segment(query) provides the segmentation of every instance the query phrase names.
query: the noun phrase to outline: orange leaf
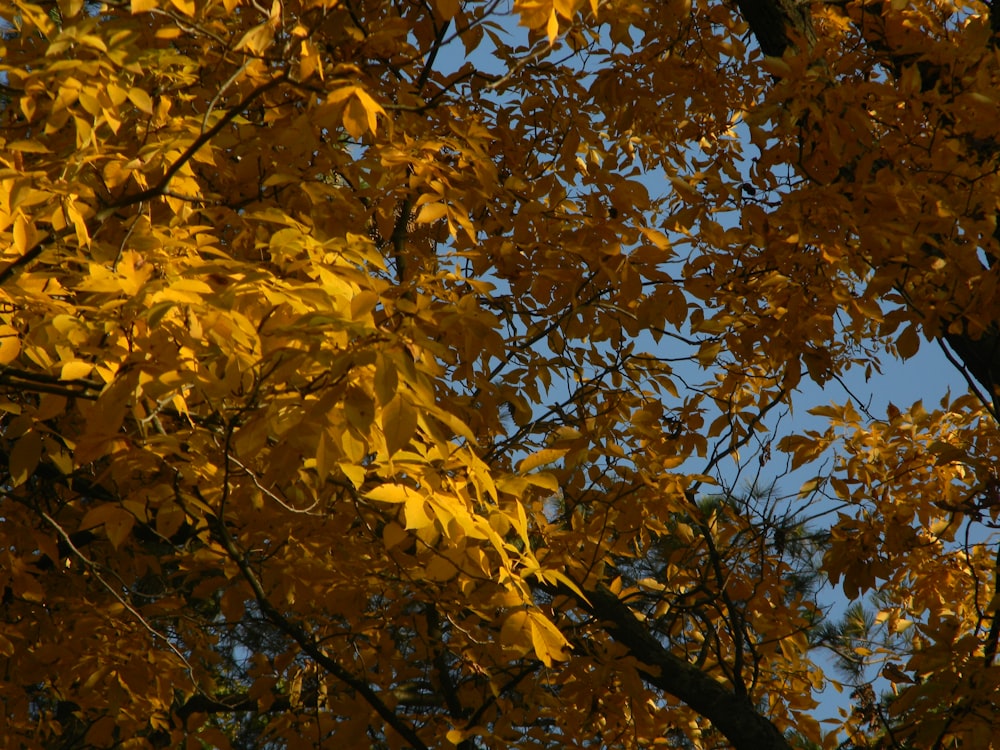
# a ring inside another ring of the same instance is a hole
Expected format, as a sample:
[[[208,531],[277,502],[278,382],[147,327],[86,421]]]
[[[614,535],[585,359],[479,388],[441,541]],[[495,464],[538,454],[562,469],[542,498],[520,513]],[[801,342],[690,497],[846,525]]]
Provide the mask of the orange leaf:
[[[920,348],[920,340],[915,323],[911,324],[900,333],[896,341],[896,346],[899,356],[904,359],[908,359],[914,356]]]
[[[451,20],[460,10],[460,0],[435,0],[435,6],[443,20]]]

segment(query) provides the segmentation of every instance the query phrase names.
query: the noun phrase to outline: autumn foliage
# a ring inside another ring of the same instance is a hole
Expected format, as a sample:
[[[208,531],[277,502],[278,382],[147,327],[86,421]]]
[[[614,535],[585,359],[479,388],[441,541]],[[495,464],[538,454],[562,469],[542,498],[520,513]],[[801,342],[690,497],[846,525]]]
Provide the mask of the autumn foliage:
[[[20,748],[647,748],[988,748],[998,731],[998,587],[1000,321],[997,212],[1000,207],[1000,17],[982,2],[719,0],[398,0],[14,0],[0,7],[0,734]],[[956,367],[952,394],[872,410],[847,384],[939,344]]]

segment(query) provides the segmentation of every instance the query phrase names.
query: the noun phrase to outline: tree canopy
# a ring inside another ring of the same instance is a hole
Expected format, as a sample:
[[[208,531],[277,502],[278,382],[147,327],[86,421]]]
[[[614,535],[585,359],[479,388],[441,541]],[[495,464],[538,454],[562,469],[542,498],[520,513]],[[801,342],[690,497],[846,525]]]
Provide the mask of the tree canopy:
[[[21,748],[371,747],[376,748],[988,748],[998,732],[998,516],[1000,105],[1000,9],[967,0],[658,0],[65,0],[11,0],[0,11],[0,735]],[[955,394],[875,411],[846,384],[929,346],[941,346],[955,367]],[[840,689],[848,708],[823,710],[820,694]],[[808,429],[785,417],[811,413]]]

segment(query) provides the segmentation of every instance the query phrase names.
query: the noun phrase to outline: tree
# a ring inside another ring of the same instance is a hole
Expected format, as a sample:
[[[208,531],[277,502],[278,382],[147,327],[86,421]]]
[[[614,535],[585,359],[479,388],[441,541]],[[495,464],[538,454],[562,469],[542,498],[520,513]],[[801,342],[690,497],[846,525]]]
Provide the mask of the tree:
[[[998,14],[981,2],[640,2],[276,0],[15,1],[1,9],[0,404],[0,588],[1,734],[24,747],[324,747],[626,747],[989,747],[999,679],[997,426],[1000,343],[997,306]],[[848,392],[841,403],[810,405],[806,382],[824,386],[915,354],[923,341],[942,345],[969,392],[874,415]],[[833,683],[854,691],[854,710],[822,727],[815,692]],[[817,594],[820,579],[851,600],[878,594],[838,623]],[[826,420],[827,428],[798,432],[781,424],[794,404]],[[852,670],[837,673],[823,655],[832,649]]]

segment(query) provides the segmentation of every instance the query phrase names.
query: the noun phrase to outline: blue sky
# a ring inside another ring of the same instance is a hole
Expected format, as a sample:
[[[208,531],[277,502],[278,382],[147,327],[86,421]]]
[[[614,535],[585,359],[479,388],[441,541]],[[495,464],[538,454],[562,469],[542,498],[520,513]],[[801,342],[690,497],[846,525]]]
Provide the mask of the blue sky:
[[[950,391],[953,396],[965,392],[967,385],[962,375],[947,359],[936,343],[923,340],[916,356],[904,363],[885,353],[880,363],[881,371],[866,378],[862,367],[852,371],[840,382],[831,380],[823,388],[805,378],[794,397],[795,411],[781,418],[781,433],[800,432],[809,429],[825,430],[827,420],[807,414],[807,410],[814,406],[856,399],[858,411],[864,406],[876,418],[884,417],[889,402],[904,410],[915,401],[922,400],[928,408],[933,408]],[[812,516],[825,510],[821,502],[797,500],[795,496],[800,485],[817,471],[817,466],[811,465],[778,478],[780,494],[789,497],[789,507],[799,509]],[[850,706],[849,691],[838,693],[829,688],[817,696],[822,703],[816,712],[817,718],[835,716],[838,708]],[[436,63],[440,70],[453,71],[468,61],[461,41],[455,38],[442,52]],[[670,184],[664,175],[650,173],[640,178],[653,195],[661,195],[670,191]],[[516,26],[516,16],[501,15],[494,19],[503,24],[511,39],[527,45],[526,31]],[[829,588],[820,599],[834,616],[843,612],[849,602]],[[721,477],[738,484],[743,481],[734,462],[727,458],[718,466]],[[474,54],[472,61],[483,70],[495,74],[504,74],[486,52]],[[777,477],[767,475],[772,470],[769,465],[759,476],[764,483]],[[875,684],[876,691],[888,689],[888,683],[880,680]],[[499,11],[509,10],[508,3],[502,3]],[[773,462],[776,467],[783,462],[779,458]],[[868,677],[874,677],[876,669],[871,669]],[[830,676],[839,677],[831,667]]]

